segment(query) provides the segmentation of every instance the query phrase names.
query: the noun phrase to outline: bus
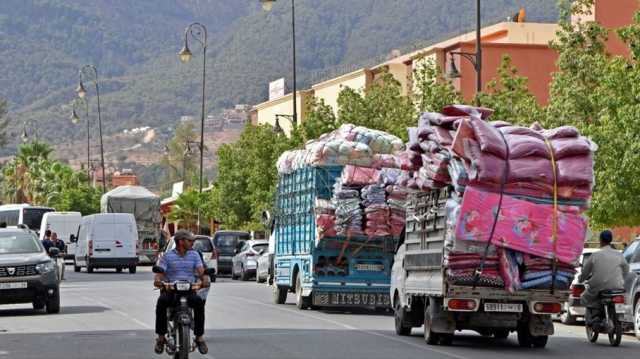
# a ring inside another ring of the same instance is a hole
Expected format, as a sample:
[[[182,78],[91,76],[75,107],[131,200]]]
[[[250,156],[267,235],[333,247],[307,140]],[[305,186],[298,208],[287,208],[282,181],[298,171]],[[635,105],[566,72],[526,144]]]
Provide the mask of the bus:
[[[29,204],[9,204],[5,205],[0,205],[0,223],[4,223],[7,226],[16,226],[20,224],[24,224],[30,229],[38,233],[40,230],[42,219],[45,213],[55,211],[55,209],[47,207],[33,206]]]

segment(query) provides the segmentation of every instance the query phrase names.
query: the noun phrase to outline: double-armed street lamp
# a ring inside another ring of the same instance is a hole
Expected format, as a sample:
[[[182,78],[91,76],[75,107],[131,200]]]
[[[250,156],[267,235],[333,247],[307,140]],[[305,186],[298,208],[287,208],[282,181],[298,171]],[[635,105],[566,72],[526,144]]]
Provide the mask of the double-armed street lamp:
[[[450,58],[450,68],[448,74],[448,78],[459,78],[460,74],[454,62],[453,55],[460,55],[471,62],[476,72],[476,91],[478,95],[482,90],[482,82],[481,78],[482,64],[481,32],[481,13],[480,0],[476,0],[476,53],[460,52],[449,52]]]
[[[292,41],[292,62],[293,88],[292,101],[293,103],[292,122],[294,128],[297,124],[297,96],[296,65],[296,46],[295,23],[295,1],[291,0],[291,19]],[[262,6],[265,11],[270,11],[277,0],[259,0]]]
[[[100,158],[102,173],[102,185],[103,193],[106,193],[106,174],[104,160],[104,154],[103,141],[101,117],[100,98],[98,80],[98,72],[95,66],[91,65],[84,65],[79,71],[79,83],[76,92],[80,99],[84,99],[87,93],[83,79],[90,74],[89,79],[95,86],[97,102],[98,122],[99,127],[100,149]]]
[[[190,40],[191,39],[201,44],[203,56],[202,81],[202,92],[201,115],[200,152],[199,181],[199,193],[202,193],[203,185],[203,177],[204,133],[205,105],[206,72],[206,61],[207,39],[207,29],[203,24],[196,22],[186,27],[184,35],[184,45],[178,55],[181,61],[185,63],[189,62],[193,56],[189,48]],[[197,220],[198,226],[198,233],[200,230],[200,208],[198,208],[198,216]]]
[[[89,185],[91,185],[91,180],[90,157],[90,123],[88,115],[88,102],[83,98],[77,98],[73,100],[72,106],[72,110],[71,119],[72,123],[77,124],[80,120],[78,113],[80,105],[84,111],[84,117],[87,123],[87,169],[86,167]]]

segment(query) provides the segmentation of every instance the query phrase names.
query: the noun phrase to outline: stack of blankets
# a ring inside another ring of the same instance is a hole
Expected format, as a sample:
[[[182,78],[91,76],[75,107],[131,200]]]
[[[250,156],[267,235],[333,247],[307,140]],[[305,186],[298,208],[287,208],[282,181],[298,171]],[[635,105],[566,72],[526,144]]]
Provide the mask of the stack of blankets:
[[[574,268],[583,249],[587,223],[584,213],[587,209],[593,186],[593,156],[598,147],[572,127],[566,126],[553,129],[544,129],[536,124],[529,127],[518,126],[502,121],[489,122],[492,110],[460,105],[445,107],[441,113],[425,113],[420,116],[417,127],[408,130],[410,141],[405,152],[411,152],[409,158],[421,157],[420,169],[412,169],[408,179],[400,179],[411,188],[422,190],[434,190],[447,186],[455,192],[446,204],[449,215],[447,222],[445,248],[447,278],[453,283],[460,284],[469,283],[469,275],[473,276],[472,284],[503,287],[509,292],[531,288],[567,288],[575,273]],[[461,268],[461,260],[466,265],[474,268]],[[496,270],[501,280],[496,281]],[[484,271],[478,271],[482,262]]]
[[[406,208],[407,196],[408,194],[406,188],[396,185],[386,185],[387,200],[389,211],[389,230],[391,235],[395,237],[400,236],[405,225],[406,217]]]
[[[362,226],[363,222],[363,211],[360,205],[360,192],[358,187],[352,187],[344,186],[340,181],[336,181],[333,194],[332,203],[335,208],[335,220],[336,234],[340,236],[356,236],[363,235]]]
[[[389,225],[390,212],[389,207],[386,203],[386,192],[382,185],[376,184],[365,186],[361,191],[362,201],[366,218],[364,233],[369,237],[382,237],[391,235]]]

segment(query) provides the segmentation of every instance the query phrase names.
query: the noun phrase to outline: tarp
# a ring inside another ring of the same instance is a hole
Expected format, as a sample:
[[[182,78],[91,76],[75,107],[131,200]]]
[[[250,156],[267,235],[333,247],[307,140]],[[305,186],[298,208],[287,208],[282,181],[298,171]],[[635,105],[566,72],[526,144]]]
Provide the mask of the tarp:
[[[161,222],[160,205],[160,197],[141,186],[120,186],[104,194],[101,198],[101,213],[129,213],[133,214],[138,225],[138,230],[156,230],[148,227],[159,227]]]

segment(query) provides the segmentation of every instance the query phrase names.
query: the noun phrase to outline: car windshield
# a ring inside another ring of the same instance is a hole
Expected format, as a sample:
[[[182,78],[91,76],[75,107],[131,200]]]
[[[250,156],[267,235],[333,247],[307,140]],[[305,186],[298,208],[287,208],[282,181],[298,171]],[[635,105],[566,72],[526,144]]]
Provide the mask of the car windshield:
[[[631,262],[633,255],[640,244],[640,240],[636,240],[630,245],[629,245],[623,253],[623,255],[625,259],[627,262]]]
[[[23,223],[28,226],[32,230],[39,231],[41,226],[42,219],[45,213],[53,211],[51,209],[41,208],[23,208]]]
[[[194,242],[193,249],[202,252],[212,252],[213,248],[211,242],[208,238],[196,238],[196,241]]]
[[[238,240],[247,240],[250,238],[249,234],[220,234],[215,237],[215,243],[217,247],[236,247]]]
[[[254,251],[259,252],[262,250],[263,250],[263,254],[265,252],[267,252],[268,248],[268,244],[264,243],[266,244],[257,244],[252,247]]]
[[[0,234],[0,254],[11,254],[30,253],[34,253],[41,252],[42,248],[39,242],[35,236],[30,234],[13,233],[5,235],[6,234]]]

